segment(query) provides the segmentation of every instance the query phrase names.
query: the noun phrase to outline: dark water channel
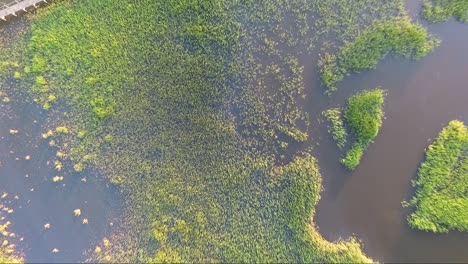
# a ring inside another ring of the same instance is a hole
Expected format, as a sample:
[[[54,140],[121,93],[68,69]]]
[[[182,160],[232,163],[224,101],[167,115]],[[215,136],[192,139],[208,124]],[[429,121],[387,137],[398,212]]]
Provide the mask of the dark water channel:
[[[324,180],[324,191],[316,212],[315,221],[322,235],[331,241],[353,235],[362,241],[365,253],[376,260],[390,262],[468,262],[468,234],[453,231],[446,234],[436,234],[413,230],[407,225],[406,218],[411,211],[401,207],[401,201],[410,199],[414,191],[409,181],[415,178],[419,164],[424,158],[424,150],[450,120],[459,119],[468,124],[468,24],[450,21],[439,24],[425,24],[431,32],[442,40],[442,44],[430,55],[418,61],[411,61],[403,59],[388,58],[381,62],[375,70],[352,75],[339,84],[339,90],[329,100],[321,94],[323,90],[319,86],[317,75],[306,76],[306,83],[311,94],[307,107],[312,116],[312,120],[317,120],[321,111],[330,107],[344,106],[348,97],[358,91],[378,87],[388,90],[385,107],[385,118],[380,133],[365,154],[359,167],[352,173],[347,172],[338,162],[341,154],[324,126],[315,126],[315,130],[311,132],[315,146],[314,151],[319,160]],[[408,1],[409,15],[415,15],[420,5],[420,1]],[[306,73],[317,72],[315,64],[311,63],[305,69]]]

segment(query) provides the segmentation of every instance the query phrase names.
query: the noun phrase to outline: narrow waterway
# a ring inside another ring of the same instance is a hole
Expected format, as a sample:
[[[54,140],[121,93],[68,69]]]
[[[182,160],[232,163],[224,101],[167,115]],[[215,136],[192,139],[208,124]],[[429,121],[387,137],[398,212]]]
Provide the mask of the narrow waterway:
[[[331,241],[353,235],[362,241],[365,253],[376,260],[388,262],[468,262],[468,234],[454,231],[444,234],[434,234],[409,228],[406,219],[411,210],[401,207],[401,202],[412,197],[414,190],[409,182],[415,178],[420,163],[424,158],[424,150],[450,120],[458,119],[468,124],[468,25],[453,21],[437,24],[425,24],[431,33],[435,34],[442,40],[442,44],[430,55],[418,61],[390,58],[385,59],[375,70],[351,75],[339,84],[339,90],[327,101],[321,93],[323,92],[316,75],[306,76],[306,83],[310,93],[308,108],[313,120],[318,120],[320,111],[335,106],[344,106],[348,97],[359,90],[380,87],[388,91],[385,106],[385,118],[380,133],[365,154],[359,167],[352,173],[347,172],[339,163],[341,154],[324,126],[316,126],[311,134],[324,179],[324,191],[316,213],[315,220],[323,236]],[[409,15],[416,16],[420,5],[420,1],[408,1]],[[306,67],[306,72],[317,72],[316,66],[311,64]]]

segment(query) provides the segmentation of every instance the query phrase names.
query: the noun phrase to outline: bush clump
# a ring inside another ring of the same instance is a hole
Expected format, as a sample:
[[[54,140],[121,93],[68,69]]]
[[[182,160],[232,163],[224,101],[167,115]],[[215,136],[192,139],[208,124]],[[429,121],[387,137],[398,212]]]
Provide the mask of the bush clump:
[[[446,233],[451,230],[468,231],[468,196],[466,195],[468,191],[468,127],[464,125],[461,121],[455,120],[449,123],[440,133],[436,139],[428,148],[426,152],[426,158],[419,168],[417,179],[412,184],[417,188],[415,196],[411,199],[409,203],[404,202],[404,206],[411,206],[415,208],[414,212],[408,216],[408,222],[411,227],[422,230],[440,233]]]

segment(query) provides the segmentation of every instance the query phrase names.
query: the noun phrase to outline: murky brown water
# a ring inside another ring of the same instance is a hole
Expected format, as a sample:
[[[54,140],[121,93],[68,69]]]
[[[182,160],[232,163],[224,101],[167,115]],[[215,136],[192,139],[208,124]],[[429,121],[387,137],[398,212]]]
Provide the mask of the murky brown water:
[[[352,75],[339,84],[339,90],[329,101],[321,94],[322,90],[317,81],[318,76],[307,76],[306,80],[311,93],[308,110],[312,115],[312,120],[316,120],[321,110],[338,105],[344,106],[348,97],[357,91],[379,86],[389,91],[385,106],[385,120],[378,136],[365,154],[359,167],[352,173],[347,172],[339,163],[340,153],[324,126],[317,127],[312,132],[313,142],[321,142],[315,148],[314,154],[318,157],[324,179],[324,191],[316,213],[315,221],[324,237],[330,240],[349,237],[353,234],[363,242],[365,253],[377,260],[388,262],[468,262],[468,233],[452,232],[445,234],[436,234],[413,230],[408,227],[406,218],[410,210],[401,207],[401,201],[410,199],[414,191],[409,181],[416,176],[418,167],[424,156],[424,151],[431,141],[450,120],[459,119],[468,124],[468,25],[452,21],[428,26],[428,30],[442,39],[442,45],[435,52],[419,61],[412,61],[388,58],[378,65],[377,70]],[[418,14],[415,8],[419,8],[420,1],[409,1],[410,15]],[[306,72],[316,72],[315,65],[307,65]]]

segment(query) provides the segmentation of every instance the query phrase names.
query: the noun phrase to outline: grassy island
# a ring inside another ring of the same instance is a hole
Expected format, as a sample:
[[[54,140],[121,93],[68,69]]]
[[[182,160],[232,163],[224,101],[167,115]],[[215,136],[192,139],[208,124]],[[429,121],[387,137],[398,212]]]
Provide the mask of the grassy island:
[[[431,22],[440,22],[448,20],[450,17],[454,17],[458,20],[462,22],[468,22],[468,1],[464,0],[424,0],[423,5],[422,12],[422,16],[426,19]]]
[[[330,123],[329,130],[335,142],[340,149],[344,148],[348,140],[355,140],[351,147],[346,153],[341,162],[347,169],[352,170],[358,166],[363,155],[368,146],[377,135],[382,124],[384,99],[385,95],[385,91],[381,89],[375,89],[373,90],[365,91],[355,94],[349,98],[347,107],[343,110],[339,108],[334,108],[324,111],[323,114]]]
[[[403,203],[407,206],[412,206],[415,210],[408,218],[408,222],[411,227],[422,230],[440,233],[446,233],[451,230],[468,231],[468,198],[466,194],[468,190],[468,129],[461,121],[453,120],[440,133],[433,143],[427,148],[425,161],[421,165],[419,169],[417,179],[412,183],[416,188],[416,193],[409,203]]]

